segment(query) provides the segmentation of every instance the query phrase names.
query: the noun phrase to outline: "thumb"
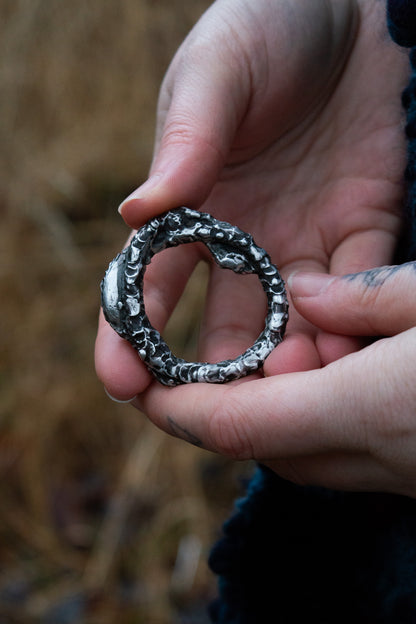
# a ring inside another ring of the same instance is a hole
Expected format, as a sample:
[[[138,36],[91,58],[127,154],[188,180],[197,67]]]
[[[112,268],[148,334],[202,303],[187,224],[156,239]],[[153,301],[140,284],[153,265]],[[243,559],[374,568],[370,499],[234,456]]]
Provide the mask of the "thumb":
[[[119,212],[130,227],[137,228],[150,218],[167,210],[184,205],[197,209],[206,200],[219,176],[220,171],[227,159],[238,127],[246,111],[250,95],[250,83],[247,70],[235,54],[230,54],[225,41],[222,45],[215,44],[214,33],[208,29],[202,44],[194,35],[180,48],[164,80],[159,98],[155,153],[149,179],[120,204]]]
[[[314,273],[295,273],[288,280],[288,285],[295,307],[309,321],[328,332],[346,335],[391,336],[411,328],[416,324],[416,262],[410,262],[402,265],[379,267],[363,272],[337,277]]]

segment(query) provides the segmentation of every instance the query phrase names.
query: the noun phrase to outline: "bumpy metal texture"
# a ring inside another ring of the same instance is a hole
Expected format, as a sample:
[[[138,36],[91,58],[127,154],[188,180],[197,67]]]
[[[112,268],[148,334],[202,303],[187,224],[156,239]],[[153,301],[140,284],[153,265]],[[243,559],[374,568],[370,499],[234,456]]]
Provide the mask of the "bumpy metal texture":
[[[134,346],[143,361],[161,383],[168,386],[197,382],[222,383],[237,379],[259,369],[268,355],[282,340],[288,316],[288,306],[284,283],[266,251],[255,244],[251,235],[228,223],[216,220],[210,215],[183,207],[170,211],[159,217],[151,220],[136,233],[129,246],[112,261],[101,284],[102,304],[105,317],[116,332]],[[219,266],[240,273],[257,273],[267,297],[268,311],[264,329],[251,347],[234,360],[226,360],[216,363],[189,362],[173,355],[158,331],[154,329],[146,315],[143,294],[143,279],[146,268],[154,254],[166,248],[197,241],[205,243]]]

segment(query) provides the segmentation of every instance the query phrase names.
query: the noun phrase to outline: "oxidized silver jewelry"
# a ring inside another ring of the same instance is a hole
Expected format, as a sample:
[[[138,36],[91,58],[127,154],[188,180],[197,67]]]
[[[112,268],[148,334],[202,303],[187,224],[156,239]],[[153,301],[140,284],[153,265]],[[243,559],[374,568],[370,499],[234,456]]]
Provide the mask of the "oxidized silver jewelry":
[[[110,264],[101,285],[102,303],[105,318],[117,333],[132,344],[147,367],[162,384],[170,386],[196,382],[222,383],[237,379],[259,369],[268,355],[282,340],[288,317],[288,305],[284,283],[266,251],[255,244],[251,235],[228,223],[216,220],[210,215],[183,207],[166,213],[150,221],[137,232],[130,243]],[[253,345],[237,358],[216,363],[192,363],[173,355],[158,331],[153,328],[146,315],[143,294],[143,279],[146,268],[154,254],[166,248],[197,241],[204,243],[220,267],[230,269],[237,273],[256,273],[267,296],[268,310],[264,329]]]

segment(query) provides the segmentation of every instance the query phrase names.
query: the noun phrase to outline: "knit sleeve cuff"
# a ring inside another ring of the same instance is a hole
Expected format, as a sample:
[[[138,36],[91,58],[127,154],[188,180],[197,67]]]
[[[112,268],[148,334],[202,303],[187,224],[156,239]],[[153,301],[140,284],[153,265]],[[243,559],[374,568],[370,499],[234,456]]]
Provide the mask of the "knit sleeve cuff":
[[[416,46],[416,2],[413,0],[388,0],[387,5],[387,21],[390,34],[393,40],[398,44],[404,47],[411,47]]]

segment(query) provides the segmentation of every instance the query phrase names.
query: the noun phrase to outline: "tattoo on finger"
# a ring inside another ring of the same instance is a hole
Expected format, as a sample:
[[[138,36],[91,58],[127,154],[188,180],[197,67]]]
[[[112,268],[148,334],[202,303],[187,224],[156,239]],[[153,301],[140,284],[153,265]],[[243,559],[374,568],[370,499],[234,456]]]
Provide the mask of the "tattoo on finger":
[[[203,448],[202,441],[198,437],[193,434],[186,428],[181,426],[177,423],[175,421],[171,416],[168,416],[167,419],[171,430],[174,435],[199,448]]]
[[[416,262],[408,262],[401,265],[386,266],[378,267],[368,270],[343,276],[343,279],[351,282],[357,280],[362,281],[365,286],[371,288],[381,287],[384,283],[400,271],[409,270],[416,272]]]

